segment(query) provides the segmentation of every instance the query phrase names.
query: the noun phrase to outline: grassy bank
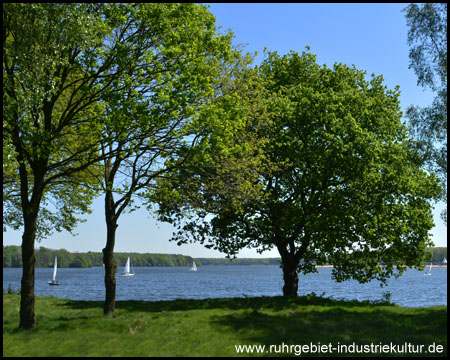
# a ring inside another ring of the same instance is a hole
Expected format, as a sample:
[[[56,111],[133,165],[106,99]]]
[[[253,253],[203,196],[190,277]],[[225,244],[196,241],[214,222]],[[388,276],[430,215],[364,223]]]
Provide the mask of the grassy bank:
[[[382,305],[365,302],[329,300],[314,296],[292,298],[274,297],[164,301],[154,302],[132,301],[118,301],[116,313],[113,317],[104,317],[102,313],[102,302],[65,300],[53,297],[36,297],[37,328],[27,332],[18,330],[20,296],[16,294],[3,294],[3,356],[10,356],[200,356],[248,356],[253,354],[236,352],[235,345],[266,345],[263,356],[290,356],[287,346],[283,349],[284,353],[267,352],[270,345],[321,345],[358,344],[423,344],[425,352],[432,343],[444,346],[442,356],[447,354],[446,332],[447,324],[447,306],[425,308],[406,308]],[[346,356],[338,353],[313,354],[313,356]],[[423,352],[418,354],[404,354],[410,356],[432,356]],[[373,352],[354,356],[374,356]],[[299,351],[299,347],[290,349]],[[253,355],[257,355],[255,348]]]

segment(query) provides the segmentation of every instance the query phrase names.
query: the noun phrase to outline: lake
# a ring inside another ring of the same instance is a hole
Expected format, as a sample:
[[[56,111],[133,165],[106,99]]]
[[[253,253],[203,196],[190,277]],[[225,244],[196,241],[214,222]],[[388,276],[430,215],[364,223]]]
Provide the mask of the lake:
[[[279,266],[236,266],[200,266],[197,272],[189,272],[187,267],[136,267],[134,277],[117,277],[116,300],[143,300],[150,301],[180,299],[197,299],[231,297],[282,296],[282,272]],[[430,277],[415,269],[407,269],[402,277],[389,279],[388,286],[380,287],[376,280],[363,285],[353,280],[338,283],[331,279],[331,268],[319,268],[317,274],[299,275],[299,295],[305,295],[314,292],[319,295],[325,292],[324,296],[336,299],[380,300],[385,292],[391,292],[391,301],[405,307],[422,307],[447,304],[447,267],[434,267]],[[58,269],[57,278],[62,285],[49,287],[48,282],[52,277],[53,268],[35,268],[35,294],[41,296],[53,296],[78,300],[104,300],[105,293],[104,284],[104,269],[99,267],[86,269],[64,268]],[[3,289],[10,287],[16,291],[20,287],[22,268],[3,268]],[[123,267],[118,267],[117,274],[123,272]]]

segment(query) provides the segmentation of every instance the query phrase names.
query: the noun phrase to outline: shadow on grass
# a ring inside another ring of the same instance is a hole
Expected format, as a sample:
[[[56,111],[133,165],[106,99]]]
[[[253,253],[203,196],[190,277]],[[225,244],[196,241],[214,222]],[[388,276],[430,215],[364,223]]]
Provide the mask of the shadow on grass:
[[[352,301],[329,299],[314,295],[307,296],[289,297],[222,298],[196,300],[183,299],[170,301],[117,301],[116,306],[119,314],[123,315],[120,323],[102,324],[113,327],[115,331],[126,333],[130,330],[128,322],[136,318],[137,313],[159,313],[195,310],[222,310],[195,314],[191,317],[186,314],[181,313],[182,320],[198,324],[205,322],[209,324],[209,330],[217,336],[232,339],[242,344],[280,345],[285,344],[297,345],[318,344],[335,346],[342,344],[379,345],[400,344],[422,344],[427,347],[434,343],[444,346],[444,354],[407,354],[422,356],[447,355],[447,307],[407,309],[396,306],[388,306],[366,301]],[[69,330],[73,328],[89,326],[89,318],[100,320],[104,301],[84,301],[41,298],[41,305],[43,309],[47,306],[57,307],[59,311],[51,312],[46,318],[46,328],[40,326],[40,330]],[[355,356],[375,356],[378,354],[355,354]],[[341,357],[345,354],[334,353],[330,354]],[[166,317],[155,315],[159,320]],[[284,353],[271,355],[292,355]],[[170,319],[178,319],[176,315]],[[120,331],[117,326],[124,327]],[[14,301],[20,301],[17,296]]]
[[[406,343],[417,345],[424,345],[424,350],[434,343],[444,346],[444,353],[440,354],[407,354],[411,356],[446,356],[447,352],[446,346],[447,322],[445,309],[433,309],[405,314],[394,309],[385,308],[361,310],[355,311],[350,307],[327,308],[318,310],[299,309],[276,314],[263,313],[257,310],[238,312],[221,316],[214,316],[212,322],[219,330],[238,333],[242,340],[242,344],[260,344],[268,346],[285,344],[298,345],[320,344],[336,346],[340,344],[383,345],[395,344],[402,345]],[[354,354],[354,356],[372,356],[376,354]],[[343,357],[343,354],[336,353],[327,355]],[[286,353],[277,355],[295,355]],[[390,354],[378,354],[387,357]]]
[[[378,307],[380,304],[367,301],[358,301],[338,300],[321,297],[313,294],[314,295],[286,297],[282,296],[270,297],[236,298],[227,298],[191,299],[182,299],[166,301],[140,301],[136,300],[116,301],[116,308],[126,310],[132,312],[151,312],[174,311],[198,310],[203,309],[224,309],[233,310],[252,309],[256,310],[261,309],[268,309],[278,311],[294,307],[315,305],[320,306],[331,306],[358,307],[362,306],[371,307]],[[59,306],[67,306],[76,309],[103,308],[103,302],[97,301],[68,300],[63,304],[59,304]],[[389,306],[396,306],[392,304]]]
[[[285,344],[331,344],[335,346],[342,344],[378,345],[405,344],[424,345],[424,349],[434,343],[444,346],[444,354],[407,354],[411,356],[446,356],[447,312],[446,307],[407,309],[396,306],[366,301],[353,301],[329,299],[314,295],[295,297],[282,297],[229,298],[194,300],[184,299],[169,301],[116,301],[116,307],[119,311],[153,313],[195,310],[212,310],[216,309],[229,310],[222,314],[213,313],[206,320],[221,333],[236,333],[242,344],[280,345]],[[80,309],[103,308],[103,301],[80,301],[68,300],[58,306]],[[388,356],[389,354],[354,354],[354,356]],[[335,353],[331,356],[342,356],[344,355]],[[290,355],[285,353],[273,355]],[[401,357],[406,354],[396,354]]]

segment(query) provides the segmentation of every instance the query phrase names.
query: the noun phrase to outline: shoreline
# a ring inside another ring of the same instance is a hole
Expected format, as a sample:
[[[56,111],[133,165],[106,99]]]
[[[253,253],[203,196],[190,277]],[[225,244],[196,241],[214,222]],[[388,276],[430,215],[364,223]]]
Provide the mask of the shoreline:
[[[205,265],[198,265],[198,267],[209,266],[277,266],[279,265],[271,264],[217,264],[209,264]],[[77,269],[98,268],[102,268],[99,266],[92,266],[90,267],[59,267],[59,269]],[[317,265],[314,267],[319,268],[332,268],[335,266],[331,265]],[[146,267],[182,267],[187,268],[185,267],[190,267],[190,265],[188,266],[143,266]],[[433,268],[447,268],[447,265],[437,265],[433,264]],[[3,267],[3,269],[22,269],[22,267]],[[34,268],[49,269],[53,267],[51,267],[36,267]],[[383,267],[385,265],[378,265],[379,267]],[[140,266],[133,266],[136,268],[140,268]],[[424,265],[429,267],[429,264]],[[393,266],[396,267],[396,265]]]
[[[333,265],[316,265],[316,268],[333,268]],[[433,263],[433,268],[437,267],[440,268],[447,268],[447,265],[434,265]],[[384,265],[377,265],[380,267],[384,267]],[[398,266],[394,265],[395,268]],[[429,264],[425,265],[428,266],[429,266]]]

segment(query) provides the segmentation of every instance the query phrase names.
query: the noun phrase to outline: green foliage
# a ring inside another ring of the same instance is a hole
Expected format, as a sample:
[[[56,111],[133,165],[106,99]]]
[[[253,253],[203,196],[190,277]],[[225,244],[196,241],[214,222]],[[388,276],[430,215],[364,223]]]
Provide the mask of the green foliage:
[[[130,255],[134,267],[168,266],[183,266],[188,267],[192,266],[192,261],[195,260],[197,266],[208,265],[280,265],[280,258],[237,258],[233,259],[219,258],[193,258],[189,256],[168,254],[130,253],[116,253],[115,258],[119,266],[123,266]],[[83,257],[84,259],[82,262],[90,267],[94,266],[101,267],[103,263],[103,254],[100,252],[76,253],[71,253],[64,249],[56,250],[48,249],[41,246],[36,252],[36,267],[53,267],[55,255],[58,257],[58,267],[62,268],[73,267],[76,258]],[[16,268],[22,267],[21,250],[19,246],[3,246],[3,267],[7,268],[11,267]],[[445,256],[447,260],[447,248],[439,247],[426,249],[432,254],[430,259],[433,263],[437,264],[441,263]]]
[[[3,246],[3,267],[14,267],[18,268],[22,267],[21,250],[19,246]]]
[[[114,192],[116,205],[116,219],[136,195],[147,197],[156,184],[156,180],[170,170],[183,165],[188,157],[196,157],[210,147],[209,142],[217,143],[225,152],[227,136],[239,126],[238,119],[230,119],[223,117],[225,111],[232,111],[232,99],[224,96],[222,89],[230,86],[231,78],[251,60],[231,44],[232,33],[218,34],[215,27],[215,19],[204,7],[191,4],[144,4],[134,8],[139,20],[131,23],[131,28],[146,29],[135,40],[142,52],[135,66],[128,74],[127,86],[119,89],[111,98],[106,98],[108,114],[106,146],[115,148],[114,156],[109,157],[106,166],[105,190]],[[228,107],[217,105],[228,102]]]
[[[69,267],[78,268],[85,268],[90,267],[90,265],[84,256],[80,254],[78,254],[73,261],[73,262],[70,263]]]
[[[441,198],[446,204],[447,196],[447,3],[427,3],[425,4],[410,4],[405,8],[407,24],[409,28],[408,37],[410,64],[409,68],[413,69],[418,78],[417,84],[425,88],[430,88],[436,95],[431,106],[422,108],[412,105],[408,108],[406,114],[410,122],[411,132],[419,141],[419,149],[430,171],[434,171],[440,177],[443,190]],[[446,208],[441,215],[446,223]]]
[[[121,36],[116,40],[117,46],[126,47],[126,52],[135,54],[127,71],[113,82],[114,91],[102,97],[106,115],[102,141],[102,151],[111,151],[105,158],[102,184],[107,198],[108,212],[112,224],[117,221],[124,210],[134,211],[139,205],[133,201],[136,196],[148,200],[159,178],[172,169],[183,166],[187,157],[194,157],[205,150],[213,137],[215,142],[219,142],[223,152],[227,149],[227,136],[239,126],[238,120],[221,117],[225,111],[232,111],[230,104],[232,100],[224,96],[222,88],[229,87],[232,79],[251,59],[232,44],[232,33],[219,34],[216,29],[215,19],[205,6],[186,3],[180,4],[128,4],[120,6],[122,22],[117,25],[117,31]],[[228,100],[228,108],[221,106],[219,110],[217,103],[222,104]],[[213,132],[220,125],[220,130]]]
[[[3,83],[3,140],[5,150],[3,172],[5,225],[17,230],[24,224],[24,217],[27,217],[27,227],[33,217],[37,216],[37,240],[50,235],[53,231],[72,230],[79,221],[78,214],[88,212],[90,203],[95,194],[91,187],[96,180],[92,175],[96,171],[95,167],[85,170],[95,162],[97,137],[96,122],[100,109],[97,103],[99,87],[95,83],[95,72],[81,69],[88,60],[88,49],[103,37],[105,30],[95,5],[71,4],[4,4]],[[89,56],[96,57],[97,53]]]
[[[276,247],[282,258],[283,267],[295,267],[304,273],[315,272],[315,264],[329,263],[334,265],[333,275],[338,281],[353,278],[361,282],[377,279],[383,282],[394,273],[394,264],[399,264],[396,275],[401,274],[405,267],[423,266],[427,246],[431,245],[429,231],[433,226],[430,202],[436,198],[440,191],[436,177],[421,169],[422,162],[407,134],[407,129],[401,123],[398,88],[389,91],[384,84],[382,76],[374,76],[366,81],[365,72],[337,63],[332,69],[317,64],[313,54],[292,52],[283,56],[271,52],[257,71],[264,90],[257,93],[265,100],[258,107],[265,116],[260,117],[262,126],[248,128],[253,137],[261,139],[264,161],[247,173],[252,181],[257,180],[253,187],[264,190],[236,202],[236,191],[223,192],[220,188],[210,193],[211,180],[201,172],[191,172],[190,176],[202,184],[193,191],[185,185],[190,181],[187,175],[181,177],[182,181],[170,183],[169,194],[178,194],[178,201],[162,202],[159,209],[162,219],[171,221],[181,228],[175,239],[187,242],[193,239],[233,256],[243,247],[252,247],[262,251]],[[234,190],[238,187],[233,183],[227,183]],[[214,164],[217,169],[222,167],[221,162]],[[386,267],[377,266],[382,261]]]
[[[448,258],[447,253],[447,247],[435,247],[433,248],[428,248],[427,250],[431,252],[432,256],[431,257],[431,262],[433,262],[435,264],[441,264],[444,258],[446,259]]]
[[[207,247],[213,247],[208,242],[210,228],[207,222],[190,221],[195,217],[206,218],[208,214],[222,211],[224,207],[241,211],[244,201],[261,196],[263,188],[259,182],[260,170],[267,166],[263,151],[268,139],[257,136],[257,132],[271,126],[266,114],[265,90],[258,78],[256,69],[245,68],[233,73],[233,81],[221,88],[223,96],[202,111],[199,118],[202,125],[202,131],[205,135],[200,138],[197,146],[188,150],[180,149],[178,156],[185,159],[182,167],[174,168],[158,179],[157,187],[150,197],[150,201],[157,203],[157,212],[160,220],[170,222],[181,230],[174,234],[173,240],[181,244],[199,240]],[[189,236],[194,227],[198,230],[195,237]]]
[[[411,47],[410,52],[410,68],[412,68],[418,77],[418,86],[429,87],[434,91],[438,91],[447,81],[447,3],[437,3],[415,4],[409,5],[403,9],[409,29],[408,34],[408,43]]]
[[[105,249],[105,267],[112,270],[113,235],[119,215],[133,202],[132,195],[145,195],[165,170],[179,166],[189,154],[188,150],[200,143],[200,150],[208,142],[210,129],[221,127],[214,137],[225,150],[227,133],[235,129],[234,124],[222,129],[222,118],[208,116],[210,105],[223,96],[221,88],[228,86],[237,71],[251,60],[232,45],[232,33],[217,33],[214,16],[208,12],[206,6],[188,3],[62,4],[4,4],[3,82],[4,202],[5,219],[3,227],[24,228],[22,248],[24,269],[23,290],[27,300],[27,311],[22,311],[21,327],[34,328],[33,300],[33,253],[35,241],[63,229],[71,231],[80,220],[78,214],[88,212],[91,201],[101,189],[105,192],[106,214],[109,241]],[[81,258],[73,262],[73,266],[89,266]]]
[[[103,266],[103,254],[100,252],[76,253],[71,253],[64,249],[56,250],[49,249],[41,246],[36,252],[36,267],[53,267],[55,257],[58,257],[58,267],[63,268],[74,268],[99,267]],[[131,257],[132,265],[135,267],[158,266],[170,267],[171,266],[183,266],[188,267],[192,266],[193,258],[189,256],[171,254],[127,253],[115,253],[115,259],[119,266],[124,266],[128,257]],[[21,250],[19,246],[3,246],[3,267],[22,267]],[[202,261],[195,259],[197,265],[202,267]]]
[[[203,265],[226,265],[230,266],[237,265],[250,265],[248,266],[255,265],[280,265],[280,258],[237,258],[233,259],[221,258],[200,258],[195,260],[197,265],[197,261]]]

